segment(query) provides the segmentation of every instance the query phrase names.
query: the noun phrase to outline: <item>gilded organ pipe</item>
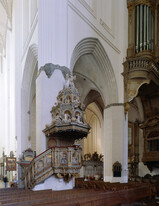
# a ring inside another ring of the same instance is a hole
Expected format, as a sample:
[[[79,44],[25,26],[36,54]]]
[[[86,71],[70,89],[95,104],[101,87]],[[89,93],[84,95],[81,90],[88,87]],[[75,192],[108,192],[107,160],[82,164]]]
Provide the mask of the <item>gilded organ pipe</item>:
[[[136,50],[136,53],[140,52],[144,50],[154,50],[154,18],[152,14],[152,12],[149,6],[140,4],[136,6],[136,42],[135,46]]]
[[[149,50],[153,49],[152,48],[151,46],[152,44],[151,45],[152,39],[152,31],[151,33],[152,25],[152,17],[150,9],[149,12]]]
[[[146,6],[145,4],[144,7],[144,50],[146,50],[146,38],[147,30],[146,29],[147,23],[146,20],[147,22],[146,15],[147,11]]]
[[[139,34],[138,36],[139,32],[139,5],[137,5],[136,10],[136,51],[138,54],[139,50]]]
[[[143,35],[143,26],[142,28],[143,22],[143,5],[140,5],[140,51],[142,51],[143,41],[143,37],[142,39]]]
[[[147,5],[147,43],[146,41],[147,46],[147,50],[149,50],[149,7]]]
[[[152,27],[151,32],[151,48],[153,51],[154,47],[154,19],[152,13],[151,16],[151,20],[152,24],[151,22]]]

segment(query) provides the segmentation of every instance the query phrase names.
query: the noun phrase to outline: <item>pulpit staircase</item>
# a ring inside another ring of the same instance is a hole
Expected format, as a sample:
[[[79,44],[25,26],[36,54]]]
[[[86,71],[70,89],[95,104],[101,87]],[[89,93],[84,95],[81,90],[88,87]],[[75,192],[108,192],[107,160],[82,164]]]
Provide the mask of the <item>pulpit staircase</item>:
[[[27,166],[23,167],[24,169],[22,179],[23,180],[25,189],[31,189],[36,185],[43,182],[46,179],[52,175],[55,174],[57,178],[64,178],[64,180],[69,181],[74,175],[78,174],[81,167],[81,148],[77,146],[57,147],[57,146],[48,149],[33,159]]]
[[[74,145],[75,140],[82,139],[89,133],[90,127],[84,118],[84,112],[85,108],[83,104],[80,100],[80,95],[74,84],[75,77],[71,74],[67,74],[66,81],[61,92],[60,90],[57,97],[57,101],[52,108],[51,113],[52,118],[52,122],[46,125],[45,129],[43,131],[45,135],[48,140],[48,146],[50,146],[50,142],[55,141],[57,146],[52,147],[33,159],[28,166],[24,165],[23,170],[23,174],[24,174],[22,178],[24,183],[24,188],[32,188],[36,185],[42,182],[49,177],[54,174],[58,178],[63,178],[64,181],[69,181],[72,177],[80,172],[81,165],[81,149],[78,145]]]

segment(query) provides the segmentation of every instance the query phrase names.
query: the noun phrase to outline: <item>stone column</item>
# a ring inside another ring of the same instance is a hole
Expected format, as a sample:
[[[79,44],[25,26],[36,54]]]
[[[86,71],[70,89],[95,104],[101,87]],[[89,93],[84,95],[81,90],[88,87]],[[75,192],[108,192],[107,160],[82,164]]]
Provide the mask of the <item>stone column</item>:
[[[128,120],[127,119],[127,115],[125,118],[124,109],[124,105],[122,104],[113,104],[111,105],[106,107],[104,111],[104,181],[117,182],[127,182],[128,166],[128,129],[127,124]],[[120,164],[121,162],[122,168],[121,177],[113,177],[113,164],[118,161]]]
[[[64,66],[68,66],[67,63],[67,28],[68,30],[67,19],[67,0],[39,0],[38,3],[38,56],[38,67],[44,66],[47,63],[60,64],[58,65]]]
[[[15,55],[15,57],[13,54],[13,58],[15,58],[15,66],[14,68],[16,68],[15,71],[16,71],[15,76],[15,98],[16,102],[15,107],[15,133],[17,141],[17,157],[18,159],[20,154],[21,156],[21,154],[25,147],[24,148],[24,143],[22,133],[21,115],[22,117],[21,109],[22,111],[21,104],[21,80],[22,72],[21,57],[23,52],[22,48],[22,8],[22,4],[23,2],[19,0],[15,0],[13,6],[14,6],[13,13],[14,11],[18,11],[19,12],[15,12],[14,21],[16,22],[14,30],[15,34],[15,40],[14,44],[17,45],[18,45],[14,51]]]
[[[50,112],[52,107],[53,106],[59,91],[62,89],[64,81],[64,76],[60,70],[61,68],[65,70],[65,68],[60,66],[67,66],[67,0],[38,0],[38,41],[39,39],[38,48],[38,64],[39,74],[36,81],[36,149],[37,155],[42,152],[46,149],[46,138],[42,131],[45,127],[45,124],[51,123],[51,116]],[[47,67],[43,66],[47,65]],[[55,66],[53,69],[53,65]]]

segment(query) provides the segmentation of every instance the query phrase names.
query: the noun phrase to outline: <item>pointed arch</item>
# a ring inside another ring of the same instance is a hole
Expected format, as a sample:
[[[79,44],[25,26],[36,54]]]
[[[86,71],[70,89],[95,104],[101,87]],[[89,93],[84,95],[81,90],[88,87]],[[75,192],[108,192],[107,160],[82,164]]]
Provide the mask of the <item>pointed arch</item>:
[[[34,68],[35,68],[38,61],[38,46],[36,44],[32,44],[29,48],[25,63],[25,64],[23,72],[22,85],[22,89],[27,87],[29,82],[30,82],[31,77],[32,77],[34,72]]]
[[[110,61],[108,56],[100,41],[96,38],[89,37],[91,38],[86,38],[81,40],[76,46],[74,49],[72,56],[70,66],[70,70],[71,68],[72,72],[79,58],[85,55],[92,55],[96,62],[97,62],[99,69],[98,67],[98,72],[102,73],[103,79],[103,85],[101,86],[105,87],[106,91],[106,92],[99,91],[100,93],[104,93],[103,95],[101,94],[101,96],[105,96],[104,97],[105,106],[114,103],[118,103],[118,93],[117,84],[113,68]]]
[[[29,141],[33,141],[29,139],[31,139],[31,124],[32,119],[31,113],[33,101],[34,98],[34,105],[35,105],[36,100],[35,101],[36,87],[36,80],[38,69],[38,47],[36,44],[32,44],[29,48],[28,51],[23,72],[23,76],[21,86],[21,110],[22,117],[21,115],[22,128],[22,132],[21,136],[23,143],[22,150],[26,149],[26,147],[30,146],[29,143],[30,145]],[[34,116],[35,115],[35,111],[34,111]],[[34,107],[34,109],[35,110],[35,106]],[[34,124],[32,124],[32,125],[36,125]]]

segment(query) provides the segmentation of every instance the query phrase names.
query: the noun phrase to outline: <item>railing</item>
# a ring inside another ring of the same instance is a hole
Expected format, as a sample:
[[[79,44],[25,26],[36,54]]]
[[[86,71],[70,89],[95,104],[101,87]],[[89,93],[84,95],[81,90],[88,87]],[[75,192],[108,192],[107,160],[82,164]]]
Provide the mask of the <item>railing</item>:
[[[124,73],[126,74],[126,73],[131,71],[131,72],[135,71],[139,71],[139,70],[143,71],[150,72],[150,70],[158,75],[159,75],[159,67],[154,60],[153,60],[149,58],[134,58],[130,59],[124,63],[125,67],[125,69]]]
[[[133,59],[135,60],[130,60],[129,63],[129,67],[130,69],[137,68],[148,68],[149,63],[150,61],[146,59]]]
[[[143,155],[142,161],[145,162],[157,162],[158,164],[159,160],[159,151],[150,151],[148,152],[144,152]]]
[[[53,147],[47,150],[36,157],[31,161],[29,165],[24,174],[23,178],[22,178],[24,182],[25,188],[32,188],[37,184],[43,181],[47,178],[51,176],[53,174],[59,174],[63,176],[67,174],[71,175],[75,175],[78,174],[80,169],[82,165],[81,160],[81,148],[79,147],[73,146],[69,146],[67,147]]]

